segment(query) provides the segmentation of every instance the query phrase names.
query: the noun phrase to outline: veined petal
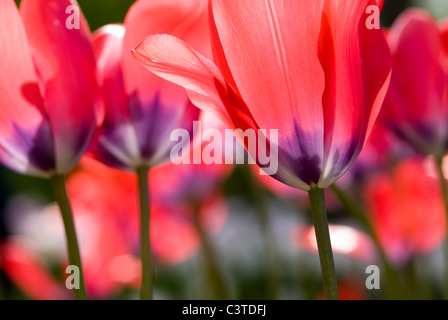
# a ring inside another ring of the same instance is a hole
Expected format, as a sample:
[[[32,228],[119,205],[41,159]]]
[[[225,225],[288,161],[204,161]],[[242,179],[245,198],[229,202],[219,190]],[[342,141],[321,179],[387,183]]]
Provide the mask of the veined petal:
[[[361,150],[377,116],[386,91],[391,68],[390,53],[382,31],[377,29],[368,29],[366,23],[368,16],[365,11],[371,4],[381,8],[383,1],[371,0],[361,0],[354,3],[341,0],[326,0],[322,16],[322,27],[319,40],[319,58],[325,72],[326,82],[326,87],[322,102],[324,110],[325,136],[325,158],[323,171],[319,186],[325,188],[329,186],[345,172],[356,158]]]
[[[24,28],[16,6],[12,0],[0,1],[0,41],[3,45],[0,54],[0,162],[17,172],[38,175],[43,175],[54,169],[54,155],[51,131],[39,88],[37,78]]]
[[[213,16],[223,52],[238,90],[259,127],[263,129],[279,129],[279,160],[296,175],[300,177],[308,184],[317,183],[319,178],[323,159],[323,125],[322,96],[325,86],[324,74],[317,55],[323,0],[305,1],[288,0],[282,1],[264,0],[231,1],[221,0],[213,0]]]
[[[96,103],[98,87],[95,71],[95,59],[90,40],[90,33],[86,22],[78,10],[66,12],[70,5],[77,6],[73,0],[22,0],[20,9],[40,82],[40,87],[42,92],[54,135],[54,140],[56,156],[56,165],[58,173],[65,173],[73,167],[88,147],[92,135],[96,127]],[[80,29],[75,28],[69,29],[70,14],[75,15],[71,18],[80,20]]]

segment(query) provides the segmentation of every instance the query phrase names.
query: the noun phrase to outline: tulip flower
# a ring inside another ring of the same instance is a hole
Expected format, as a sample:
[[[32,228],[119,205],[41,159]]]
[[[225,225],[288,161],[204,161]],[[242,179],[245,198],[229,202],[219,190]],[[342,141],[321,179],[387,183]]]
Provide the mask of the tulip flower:
[[[366,27],[370,16],[366,14],[368,6],[375,5],[380,9],[383,4],[383,0],[365,0],[353,2],[338,0],[299,1],[295,0],[277,1],[248,0],[242,1],[210,0],[211,20],[210,24],[214,61],[209,60],[183,41],[171,35],[155,35],[145,38],[133,51],[135,58],[157,75],[186,88],[191,100],[197,107],[217,114],[229,128],[244,130],[251,129],[263,134],[263,130],[278,129],[278,145],[269,146],[270,153],[278,148],[278,170],[274,177],[286,184],[310,192],[313,211],[319,225],[317,231],[321,248],[324,276],[327,297],[337,298],[337,288],[325,210],[323,204],[323,189],[329,186],[344,174],[359,154],[373,126],[388,86],[390,71],[390,52],[381,30]],[[251,154],[258,164],[263,164],[257,154]]]
[[[400,16],[389,31],[388,37],[393,59],[393,73],[390,87],[385,100],[383,112],[380,119],[401,138],[406,141],[421,153],[432,155],[437,166],[442,197],[447,217],[448,217],[448,193],[445,176],[442,167],[443,158],[448,149],[448,132],[447,128],[448,112],[448,37],[448,26],[445,22],[438,24],[430,14],[420,9],[409,9]],[[448,250],[446,256],[446,294],[448,298]]]
[[[104,120],[96,141],[91,152],[92,156],[110,166],[135,172],[139,178],[141,217],[141,249],[143,273],[141,291],[141,299],[152,299],[151,249],[149,245],[149,222],[148,169],[169,160],[170,151],[175,143],[170,140],[170,134],[175,129],[182,128],[192,131],[193,121],[197,119],[199,112],[190,102],[184,90],[153,75],[132,58],[131,50],[145,36],[158,33],[170,33],[181,37],[203,53],[208,54],[210,50],[207,22],[206,0],[185,1],[179,0],[160,1],[146,0],[138,0],[130,9],[126,16],[124,25],[107,25],[96,32],[94,41],[96,54],[98,59],[98,73],[102,83],[103,101],[105,108]]]
[[[95,72],[95,59],[90,39],[90,33],[86,22],[80,13],[74,17],[79,23],[79,28],[69,29],[67,25],[70,16],[65,12],[70,5],[75,5],[75,1],[63,0],[25,0],[21,1],[20,14],[12,0],[5,0],[0,2],[0,40],[2,44],[0,51],[0,138],[0,162],[9,168],[20,173],[50,178],[66,225],[70,264],[81,266],[70,205],[65,192],[64,175],[76,165],[89,146],[93,134],[97,126],[97,105],[98,87]],[[82,279],[81,288],[73,291],[78,298],[86,297]]]

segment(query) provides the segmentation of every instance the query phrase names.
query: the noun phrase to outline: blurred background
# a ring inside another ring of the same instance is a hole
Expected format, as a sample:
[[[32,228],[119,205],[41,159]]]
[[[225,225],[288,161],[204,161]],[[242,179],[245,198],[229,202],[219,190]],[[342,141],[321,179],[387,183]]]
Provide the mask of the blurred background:
[[[156,270],[156,299],[200,299],[214,297],[210,284],[220,285],[220,279],[203,270],[218,268],[227,297],[238,299],[317,299],[322,297],[319,262],[315,250],[306,194],[285,188],[271,181],[259,179],[254,169],[247,166],[236,166],[221,176],[213,186],[225,204],[218,209],[226,211],[215,222],[214,232],[206,240],[191,234],[199,230],[180,227],[167,218],[160,218],[160,247]],[[48,181],[19,175],[0,166],[0,237],[4,254],[9,262],[0,261],[4,268],[0,270],[0,299],[25,299],[66,298],[60,290],[64,285],[63,254],[65,248],[62,234],[53,230],[51,206],[54,200]],[[381,256],[363,224],[348,214],[333,192],[329,192],[327,199],[331,224],[336,225],[333,241],[342,299],[365,299],[386,298],[389,293],[384,290],[365,290],[366,267],[371,264],[382,265]],[[386,252],[392,263],[404,278],[406,294],[410,297],[440,298],[442,287],[442,259],[439,246],[428,246],[428,250],[408,256]],[[133,299],[138,297],[136,284],[139,276],[132,273],[139,261],[124,249],[113,257],[98,261],[108,261],[108,266],[96,266],[101,269],[92,274],[92,279],[106,277],[102,283],[91,283],[89,291],[98,299],[118,298]],[[78,0],[79,4],[93,31],[108,23],[121,23],[134,0]],[[438,19],[448,17],[448,2],[444,0],[386,0],[381,20],[385,27],[390,26],[402,11],[411,6],[426,8]],[[69,189],[81,199],[84,195],[82,191],[91,184],[98,188],[106,187],[95,176],[97,164],[86,163],[69,178]],[[356,201],[368,203],[369,196],[362,196],[350,180],[341,184]],[[105,241],[98,241],[106,247],[118,247],[113,231],[108,229],[109,234],[96,234]],[[211,253],[203,253],[204,240],[213,248]],[[91,247],[93,257],[102,255],[104,250]],[[169,214],[179,215],[180,209],[162,208]],[[346,180],[357,179],[356,166]],[[116,176],[116,180],[127,181],[131,178]],[[25,237],[31,242],[21,246]],[[189,179],[200,179],[199,173]],[[161,181],[171,176],[162,174]],[[179,237],[181,242],[172,239]],[[118,174],[111,172],[110,177]],[[19,238],[16,242],[10,240]]]

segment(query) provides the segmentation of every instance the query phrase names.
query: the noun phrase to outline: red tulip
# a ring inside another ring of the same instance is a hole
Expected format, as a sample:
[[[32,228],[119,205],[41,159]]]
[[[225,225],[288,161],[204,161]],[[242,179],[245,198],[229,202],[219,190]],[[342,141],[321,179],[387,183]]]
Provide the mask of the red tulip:
[[[448,144],[448,68],[448,40],[446,27],[440,28],[430,14],[420,9],[410,9],[401,15],[389,31],[388,38],[393,58],[393,70],[390,87],[386,97],[383,110],[380,118],[400,137],[409,142],[420,151],[429,154],[443,154],[447,150]]]
[[[211,29],[214,61],[207,59],[184,42],[170,35],[156,35],[146,38],[133,51],[135,58],[156,74],[186,88],[192,102],[198,107],[216,114],[232,129],[278,129],[278,171],[274,177],[291,186],[308,191],[313,186],[324,188],[329,186],[345,172],[360,152],[376,118],[387,89],[390,71],[389,50],[381,29],[370,30],[366,27],[367,15],[366,10],[369,5],[383,6],[383,0],[341,1],[299,1],[295,0],[275,1],[248,0],[244,1],[211,0]],[[277,147],[272,139],[269,152],[275,152]],[[262,163],[255,153],[253,158]]]
[[[92,152],[94,157],[110,166],[131,170],[143,165],[152,167],[168,160],[170,151],[174,143],[170,141],[170,135],[173,129],[182,128],[192,131],[193,122],[198,116],[198,110],[191,104],[184,90],[155,76],[133,59],[130,51],[143,37],[157,33],[172,33],[180,37],[205,54],[209,55],[210,49],[207,22],[206,0],[187,1],[177,0],[161,1],[139,0],[130,9],[126,17],[124,25],[108,25],[97,31],[94,36],[94,41],[105,106],[105,117],[101,132]]]
[[[87,149],[96,126],[96,105],[98,89],[95,73],[95,59],[91,45],[89,28],[83,17],[79,15],[79,29],[68,29],[66,23],[69,16],[66,12],[67,7],[76,2],[68,0],[21,0],[20,14],[12,0],[2,0],[0,4],[0,41],[2,45],[0,52],[0,162],[12,169],[21,173],[48,177],[57,174],[64,174],[74,167]]]
[[[369,183],[365,192],[365,196],[373,226],[386,252],[391,260],[397,263],[406,262],[413,254],[429,252],[442,244],[446,233],[446,220],[439,188],[438,180],[430,175],[422,160],[418,159],[410,159],[402,162],[390,173],[383,173],[378,175]]]

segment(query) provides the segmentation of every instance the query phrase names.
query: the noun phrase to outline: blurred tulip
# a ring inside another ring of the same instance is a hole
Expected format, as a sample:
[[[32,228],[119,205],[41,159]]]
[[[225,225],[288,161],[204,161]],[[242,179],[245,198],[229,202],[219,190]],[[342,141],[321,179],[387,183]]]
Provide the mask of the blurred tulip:
[[[442,244],[446,234],[446,220],[442,201],[437,180],[429,175],[422,159],[410,159],[402,162],[390,173],[380,173],[366,186],[365,197],[369,211],[372,224],[389,259],[399,265],[404,263],[415,254],[430,252]]]
[[[448,42],[446,36],[446,27],[440,28],[434,18],[424,10],[418,9],[409,9],[398,18],[388,33],[388,41],[391,49],[393,62],[393,70],[390,87],[386,97],[380,119],[400,137],[425,154],[443,155],[447,151],[448,143],[448,68]]]
[[[193,121],[197,119],[199,112],[191,103],[183,89],[163,80],[149,72],[131,56],[131,50],[146,36],[158,33],[169,33],[179,36],[205,55],[211,55],[207,23],[206,0],[183,1],[179,0],[158,1],[148,0],[139,0],[130,8],[123,25],[107,25],[98,30],[94,35],[95,50],[98,60],[98,71],[102,84],[103,99],[105,106],[105,118],[96,143],[93,148],[91,154],[100,161],[113,167],[129,170],[134,170],[142,165],[152,167],[169,160],[170,151],[175,143],[170,140],[170,134],[175,129],[182,128],[192,131]]]
[[[58,174],[65,174],[75,166],[86,151],[97,125],[96,115],[98,92],[98,86],[95,74],[95,59],[91,43],[89,28],[84,18],[80,16],[80,29],[69,30],[66,26],[66,8],[75,2],[68,0],[21,0],[20,14],[12,0],[3,0],[0,5],[0,39],[2,46],[0,53],[0,92],[0,162],[11,169],[24,174],[48,177]]]

